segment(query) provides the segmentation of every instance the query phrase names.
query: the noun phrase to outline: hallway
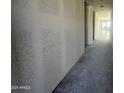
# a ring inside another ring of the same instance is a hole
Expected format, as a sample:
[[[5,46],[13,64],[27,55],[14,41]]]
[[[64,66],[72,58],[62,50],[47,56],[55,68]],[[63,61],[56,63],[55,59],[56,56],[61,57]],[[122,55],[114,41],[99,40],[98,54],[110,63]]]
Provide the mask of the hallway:
[[[111,42],[107,42],[112,40],[112,36],[113,38],[112,31],[112,4],[113,0],[102,0],[104,1],[98,0],[12,0],[12,15],[11,20],[12,26],[11,27],[12,32],[11,45],[11,69],[11,73],[12,73],[11,77],[11,81],[12,93],[73,93],[112,93],[112,64],[113,66],[112,59],[112,47]],[[30,89],[18,89],[23,86],[24,87],[30,86]]]
[[[113,75],[113,70],[112,72],[113,64],[112,55],[113,55],[112,51],[112,47],[110,42],[108,41],[103,42],[101,41],[95,41],[93,45],[87,48],[89,49],[86,50],[86,54],[82,57],[80,59],[73,67],[69,72],[64,79],[58,86],[54,91],[53,93],[113,93],[113,88],[112,90],[113,83],[112,85],[113,79],[112,81]]]

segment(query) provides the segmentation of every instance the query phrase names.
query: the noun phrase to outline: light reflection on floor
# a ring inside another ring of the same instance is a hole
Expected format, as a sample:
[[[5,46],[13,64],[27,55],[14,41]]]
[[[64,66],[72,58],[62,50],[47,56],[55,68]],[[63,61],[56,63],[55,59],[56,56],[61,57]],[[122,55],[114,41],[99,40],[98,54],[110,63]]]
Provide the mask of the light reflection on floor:
[[[96,40],[99,40],[104,42],[105,41],[109,41],[110,39],[110,31],[104,32],[106,31],[101,31],[99,35],[97,37],[96,35]]]

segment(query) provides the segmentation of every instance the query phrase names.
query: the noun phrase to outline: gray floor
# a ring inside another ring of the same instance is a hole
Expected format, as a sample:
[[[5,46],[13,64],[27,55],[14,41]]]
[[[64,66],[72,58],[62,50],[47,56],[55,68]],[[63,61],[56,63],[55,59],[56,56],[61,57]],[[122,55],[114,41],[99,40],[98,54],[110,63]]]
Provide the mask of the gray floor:
[[[69,72],[65,78],[63,80],[57,87],[54,91],[53,93],[113,93],[113,53],[112,44],[109,42],[94,41],[96,42],[91,46],[87,48],[85,55],[81,57],[81,58],[73,67]]]

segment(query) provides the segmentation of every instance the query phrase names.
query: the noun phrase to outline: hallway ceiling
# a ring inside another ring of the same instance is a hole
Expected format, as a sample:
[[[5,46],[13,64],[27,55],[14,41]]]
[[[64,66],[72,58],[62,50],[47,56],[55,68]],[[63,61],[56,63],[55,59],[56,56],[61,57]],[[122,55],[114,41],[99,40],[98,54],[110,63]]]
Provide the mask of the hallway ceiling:
[[[113,0],[85,0],[89,6],[90,5],[94,7],[93,8],[96,10],[94,11],[102,11],[100,10],[107,11],[112,10],[112,8]]]

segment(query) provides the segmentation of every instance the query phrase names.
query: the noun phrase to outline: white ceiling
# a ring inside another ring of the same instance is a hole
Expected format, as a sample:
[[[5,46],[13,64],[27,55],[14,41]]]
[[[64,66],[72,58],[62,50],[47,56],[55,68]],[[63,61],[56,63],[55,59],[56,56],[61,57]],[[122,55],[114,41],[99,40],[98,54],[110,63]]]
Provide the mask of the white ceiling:
[[[89,5],[94,6],[92,7],[96,10],[94,11],[102,11],[100,10],[107,11],[112,10],[112,8],[113,0],[85,0]],[[100,7],[103,6],[105,7]]]

